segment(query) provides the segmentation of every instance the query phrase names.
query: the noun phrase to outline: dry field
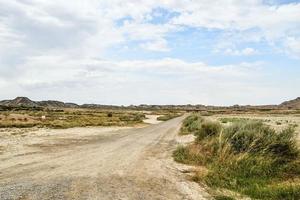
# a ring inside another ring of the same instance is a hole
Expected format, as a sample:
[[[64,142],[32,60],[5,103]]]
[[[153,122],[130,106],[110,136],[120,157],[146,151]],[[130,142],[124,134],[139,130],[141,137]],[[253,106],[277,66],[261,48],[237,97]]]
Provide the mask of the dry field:
[[[0,128],[13,128],[11,127],[19,128],[42,127],[53,128],[69,128],[76,127],[99,126],[132,126],[137,124],[142,123],[145,116],[142,112],[126,110],[104,110],[96,109],[92,110],[88,109],[49,109],[39,110],[30,109],[26,110],[18,110],[4,111],[0,112]]]

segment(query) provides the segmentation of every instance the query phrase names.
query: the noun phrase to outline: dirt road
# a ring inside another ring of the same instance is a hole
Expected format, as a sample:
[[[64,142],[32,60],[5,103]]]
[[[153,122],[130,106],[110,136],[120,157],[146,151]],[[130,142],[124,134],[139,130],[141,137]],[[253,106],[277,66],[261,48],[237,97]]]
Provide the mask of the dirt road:
[[[13,199],[32,199],[36,200],[47,199],[88,199],[111,200],[121,199],[124,200],[147,199],[151,200],[160,199],[176,200],[191,199],[210,199],[204,190],[197,184],[187,180],[185,174],[181,172],[185,167],[173,162],[171,155],[172,150],[177,147],[178,141],[177,132],[183,117],[179,117],[159,124],[152,125],[142,128],[136,128],[113,130],[103,133],[100,131],[97,135],[97,128],[93,130],[93,134],[87,134],[83,137],[78,133],[66,138],[54,138],[47,140],[47,136],[41,143],[27,146],[32,150],[26,153],[0,157],[0,200]]]

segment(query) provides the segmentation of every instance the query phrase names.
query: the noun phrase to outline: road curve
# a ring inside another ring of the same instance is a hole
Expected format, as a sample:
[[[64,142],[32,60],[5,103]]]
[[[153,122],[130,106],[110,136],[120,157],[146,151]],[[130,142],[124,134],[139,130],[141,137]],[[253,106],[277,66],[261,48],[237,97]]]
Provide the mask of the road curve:
[[[136,128],[117,131],[105,136],[98,135],[93,137],[70,140],[66,141],[63,145],[42,145],[38,147],[39,151],[26,155],[20,155],[11,159],[1,160],[0,167],[0,200],[13,199],[30,199],[34,200],[51,199],[81,199],[114,200],[118,199],[127,200],[150,200],[161,199],[176,200],[209,199],[209,197],[200,186],[195,183],[187,181],[185,176],[178,168],[178,164],[174,163],[171,156],[171,153],[177,145],[176,139],[179,128],[184,116],[158,124],[152,125],[142,128]]]

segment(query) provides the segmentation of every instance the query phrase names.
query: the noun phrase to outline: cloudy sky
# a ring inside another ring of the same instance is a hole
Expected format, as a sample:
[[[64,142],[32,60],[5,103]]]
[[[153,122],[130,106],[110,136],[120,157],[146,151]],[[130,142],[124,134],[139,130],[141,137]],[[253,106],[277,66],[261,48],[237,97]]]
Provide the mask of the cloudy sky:
[[[300,96],[300,1],[282,0],[113,0],[0,0],[0,99],[9,99],[18,96],[26,96],[36,100],[53,99],[80,103],[123,104],[201,104],[220,105],[243,104],[265,104],[276,103]]]

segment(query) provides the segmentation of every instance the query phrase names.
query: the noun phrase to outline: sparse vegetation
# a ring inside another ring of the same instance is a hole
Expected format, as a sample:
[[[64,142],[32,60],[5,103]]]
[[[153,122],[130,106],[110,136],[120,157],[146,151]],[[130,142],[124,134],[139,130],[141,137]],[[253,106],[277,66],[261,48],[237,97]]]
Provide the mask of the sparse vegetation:
[[[157,120],[162,121],[167,121],[174,118],[181,116],[181,114],[180,113],[176,113],[168,112],[170,113],[163,114],[163,115],[158,117]]]
[[[89,126],[118,126],[133,125],[138,123],[142,123],[142,121],[145,117],[143,113],[139,112],[129,111],[124,112],[99,110],[76,109],[72,110],[68,109],[64,110],[52,110],[48,109],[41,111],[32,110],[12,111],[4,111],[0,112],[0,128],[7,128],[11,127],[22,128],[26,128],[38,126],[39,127],[62,128],[80,127]]]
[[[225,118],[220,118],[220,121],[225,124],[228,123],[242,122],[246,122],[250,120],[253,121],[262,121],[257,119],[256,120],[247,118],[243,118],[231,117],[227,117]]]
[[[227,189],[235,191],[255,199],[300,199],[300,152],[297,143],[294,127],[289,127],[280,131],[276,131],[268,125],[256,120],[240,120],[234,121],[228,126],[223,126],[219,123],[205,120],[198,115],[192,115],[183,122],[182,131],[195,134],[198,137],[194,143],[185,147],[180,146],[173,154],[175,160],[182,163],[205,166],[209,171],[206,173],[195,174],[194,180],[204,182],[212,188]],[[230,197],[219,196],[218,199],[230,199]]]

